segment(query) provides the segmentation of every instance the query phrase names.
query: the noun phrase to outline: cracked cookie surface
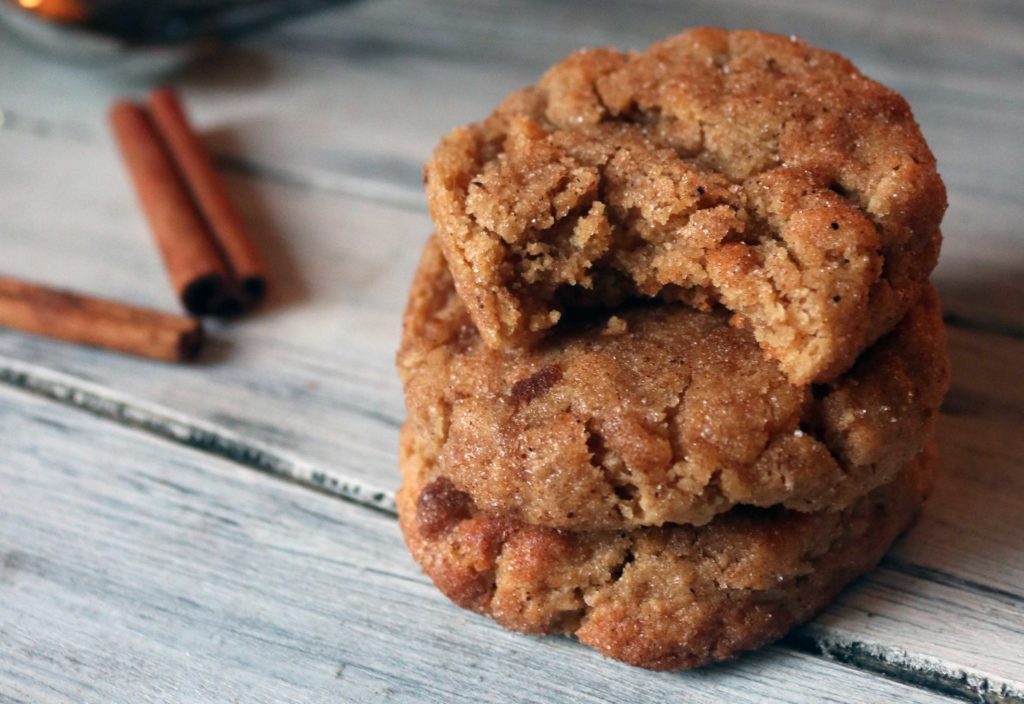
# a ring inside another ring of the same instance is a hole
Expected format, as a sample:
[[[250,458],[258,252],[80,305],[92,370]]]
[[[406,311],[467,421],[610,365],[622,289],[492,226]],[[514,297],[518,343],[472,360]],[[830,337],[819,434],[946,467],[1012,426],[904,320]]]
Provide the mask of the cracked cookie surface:
[[[850,581],[873,567],[913,518],[930,486],[935,466],[934,452],[928,449],[902,469],[894,479],[840,512],[801,513],[779,509],[736,508],[703,527],[671,526],[620,531],[572,532],[532,526],[480,513],[470,497],[431,470],[430,452],[419,446],[412,427],[403,428],[400,461],[405,481],[397,496],[400,525],[411,553],[442,592],[457,604],[489,616],[508,629],[537,634],[567,633],[610,657],[655,670],[691,668],[725,659],[775,640],[819,610]]]
[[[429,206],[459,291],[486,345],[495,348],[529,345],[574,309],[652,296],[683,301],[704,311],[719,304],[735,314],[732,323],[749,327],[758,342],[794,383],[829,381],[844,372],[867,346],[891,329],[916,300],[936,262],[946,195],[933,158],[903,97],[864,76],[844,58],[792,39],[764,33],[698,28],[634,54],[605,49],[579,51],[553,67],[535,85],[510,95],[487,120],[454,130],[439,145],[425,171]]]
[[[617,310],[615,317],[576,321],[529,350],[495,351],[484,345],[455,289],[438,242],[429,240],[410,292],[398,364],[405,388],[408,417],[436,472],[470,495],[479,510],[537,525],[574,530],[615,529],[669,523],[703,524],[738,504],[785,507],[805,512],[843,508],[890,479],[925,445],[950,379],[938,296],[929,287],[899,326],[865,353],[847,374],[828,384],[795,386],[762,353],[748,331],[729,326],[724,314],[702,313],[680,304],[660,303]]]

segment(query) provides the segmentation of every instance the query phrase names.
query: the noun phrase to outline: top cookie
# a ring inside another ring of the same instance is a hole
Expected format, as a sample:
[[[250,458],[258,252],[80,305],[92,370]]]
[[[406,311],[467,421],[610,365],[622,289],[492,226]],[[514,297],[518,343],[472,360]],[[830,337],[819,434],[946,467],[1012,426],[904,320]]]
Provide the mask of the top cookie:
[[[442,141],[425,171],[430,209],[459,292],[486,344],[493,348],[529,345],[573,307],[616,304],[631,296],[659,296],[705,309],[719,303],[734,313],[733,324],[748,326],[759,344],[794,384],[828,381],[843,373],[869,344],[893,327],[916,300],[937,260],[946,194],[932,155],[903,97],[864,76],[844,58],[789,38],[757,32],[694,29],[634,55],[603,48],[575,53],[548,71],[536,85],[512,94],[485,121],[455,130]]]

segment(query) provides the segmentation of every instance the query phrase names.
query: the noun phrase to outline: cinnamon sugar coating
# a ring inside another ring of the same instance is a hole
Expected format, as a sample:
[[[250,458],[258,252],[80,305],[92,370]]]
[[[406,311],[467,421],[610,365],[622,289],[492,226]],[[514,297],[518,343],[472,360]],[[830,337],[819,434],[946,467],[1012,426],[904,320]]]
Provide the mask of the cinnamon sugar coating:
[[[410,425],[402,432],[401,463],[405,481],[398,495],[400,525],[411,552],[440,590],[457,604],[489,616],[508,629],[536,634],[569,633],[607,656],[655,670],[692,668],[725,659],[775,640],[822,608],[850,581],[874,566],[915,515],[931,482],[936,461],[929,450],[908,464],[890,484],[880,487],[840,512],[801,513],[779,509],[736,508],[702,527],[671,526],[620,531],[566,532],[479,513],[469,496],[454,489],[446,478],[437,478]],[[448,513],[437,511],[439,505],[453,507]]]
[[[436,239],[428,242],[410,293],[398,363],[405,388],[410,423],[435,472],[472,497],[479,510],[532,524],[580,531],[670,524],[703,524],[738,504],[785,507],[805,512],[844,508],[890,479],[925,446],[950,378],[938,297],[929,287],[899,326],[865,353],[848,373],[829,384],[792,386],[773,360],[765,359],[749,331],[729,326],[725,314],[699,312],[681,304],[662,303],[619,309],[614,317],[573,322],[528,350],[493,351],[484,344],[456,291]]]
[[[933,158],[903,97],[864,76],[843,57],[785,37],[757,32],[695,29],[661,42],[638,54],[599,49],[576,52],[547,72],[537,84],[512,94],[485,121],[454,130],[441,142],[425,172],[430,209],[458,289],[484,341],[489,347],[528,346],[575,308],[595,304],[614,305],[638,296],[683,301],[704,311],[719,303],[735,314],[733,324],[746,326],[794,384],[828,381],[843,373],[864,349],[894,326],[918,298],[937,259],[946,195]]]

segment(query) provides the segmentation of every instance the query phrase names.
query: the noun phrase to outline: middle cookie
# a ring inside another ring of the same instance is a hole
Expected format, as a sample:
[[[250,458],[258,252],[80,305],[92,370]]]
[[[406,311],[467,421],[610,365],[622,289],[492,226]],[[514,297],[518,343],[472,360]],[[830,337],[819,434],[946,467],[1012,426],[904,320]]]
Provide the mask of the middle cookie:
[[[950,378],[938,296],[929,288],[900,325],[865,353],[849,372],[831,384],[795,386],[764,355],[749,332],[729,327],[726,316],[668,304],[634,308],[609,319],[570,326],[531,350],[495,351],[484,346],[457,294],[437,242],[428,242],[409,297],[399,358],[411,424],[438,461],[438,472],[471,496],[480,510],[537,525],[580,530],[611,529],[675,523],[701,525],[737,504],[785,506],[802,512],[844,507],[890,479],[924,447]]]

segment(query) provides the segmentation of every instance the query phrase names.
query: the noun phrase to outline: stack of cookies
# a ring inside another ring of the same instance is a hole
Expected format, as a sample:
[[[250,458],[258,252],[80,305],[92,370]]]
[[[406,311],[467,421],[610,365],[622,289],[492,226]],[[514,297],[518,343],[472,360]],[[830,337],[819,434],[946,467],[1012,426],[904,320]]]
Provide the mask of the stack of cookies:
[[[950,377],[939,300],[927,279],[938,257],[945,192],[932,156],[903,98],[859,73],[847,60],[794,39],[760,33],[697,29],[641,51],[581,50],[553,67],[535,85],[511,94],[485,121],[452,131],[439,145],[425,173],[436,234],[426,246],[410,292],[398,362],[410,414],[401,436],[400,524],[412,554],[441,590],[459,605],[486,614],[508,628],[529,633],[568,633],[612,658],[654,669],[692,668],[764,645],[811,616],[856,576],[873,567],[918,510],[936,469],[930,437]]]

